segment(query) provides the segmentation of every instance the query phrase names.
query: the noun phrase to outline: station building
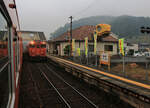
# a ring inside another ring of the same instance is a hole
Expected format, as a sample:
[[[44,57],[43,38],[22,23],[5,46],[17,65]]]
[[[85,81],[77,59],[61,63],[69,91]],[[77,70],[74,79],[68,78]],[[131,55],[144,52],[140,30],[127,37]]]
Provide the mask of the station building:
[[[133,53],[139,50],[139,48],[138,44],[126,42],[124,42],[124,47],[126,56],[127,54],[132,55],[135,54]]]
[[[139,46],[139,51],[150,51],[150,43],[140,43],[138,44]]]
[[[85,37],[88,37],[88,52],[94,52],[94,32],[96,28],[96,26],[88,25],[84,25],[86,26],[82,26],[78,28],[72,30],[72,39],[75,39],[75,50],[76,52],[77,48],[81,48],[79,49],[84,52],[85,48]],[[118,54],[118,39],[116,35],[112,33],[109,33],[111,34],[100,36],[98,36],[97,41],[97,53],[98,55],[100,51],[109,51],[111,55],[115,55]],[[51,54],[55,54],[53,53],[60,55],[60,56],[64,56],[65,55],[64,50],[64,48],[68,45],[70,45],[69,39],[70,41],[70,34],[68,30],[67,32],[66,32],[59,36],[53,39],[48,41],[49,49],[49,53]]]

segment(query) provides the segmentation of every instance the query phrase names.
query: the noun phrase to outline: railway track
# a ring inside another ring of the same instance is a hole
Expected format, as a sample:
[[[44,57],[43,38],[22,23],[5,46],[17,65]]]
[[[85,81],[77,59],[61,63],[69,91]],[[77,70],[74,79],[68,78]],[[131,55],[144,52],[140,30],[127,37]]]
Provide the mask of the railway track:
[[[98,106],[94,104],[94,103],[81,93],[75,88],[67,82],[59,75],[53,70],[52,69],[48,67],[48,64],[44,64],[44,65],[39,68],[41,68],[40,70],[43,75],[47,80],[52,87],[53,85],[53,87],[57,92],[62,99],[64,101],[68,108],[98,108]],[[48,73],[51,72],[51,74]]]
[[[37,68],[35,64],[36,63],[28,63],[24,65],[27,66],[22,69],[24,69],[26,73],[22,73],[22,77],[21,86],[20,96],[19,105],[20,108],[51,108],[67,108],[59,96],[58,97],[56,90],[55,92],[51,86],[50,87],[46,80]],[[55,100],[54,98],[55,96]]]
[[[56,63],[50,61],[47,63],[25,62],[23,68],[21,84],[20,96],[19,101],[19,107],[22,108],[73,108],[111,108],[121,108],[119,107],[126,108],[130,108],[132,107],[117,98],[113,97],[105,92],[92,87],[80,79],[78,79],[65,71],[64,69],[59,67]]]
[[[5,66],[6,65],[9,63],[8,58],[9,57],[2,57],[4,58],[0,58],[0,72]]]

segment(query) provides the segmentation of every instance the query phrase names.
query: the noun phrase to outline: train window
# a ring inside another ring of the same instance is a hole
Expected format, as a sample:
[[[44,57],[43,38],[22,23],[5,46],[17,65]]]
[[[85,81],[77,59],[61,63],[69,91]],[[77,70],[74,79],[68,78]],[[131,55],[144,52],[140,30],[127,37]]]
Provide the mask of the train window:
[[[4,48],[3,47],[2,43],[1,45],[0,43],[0,49]],[[0,53],[1,53],[1,52],[0,51]]]
[[[3,44],[3,49],[6,49],[7,48],[7,44]]]
[[[8,38],[7,40],[8,35],[7,22],[3,16],[1,12],[0,13],[0,43],[1,41],[0,46],[0,108],[5,108],[7,105],[9,97],[9,87],[8,74],[9,76],[8,66],[9,62],[8,61],[8,49],[7,44]]]
[[[41,44],[41,48],[46,48],[46,44]]]
[[[35,48],[35,45],[34,44],[30,44],[29,47],[31,48]]]

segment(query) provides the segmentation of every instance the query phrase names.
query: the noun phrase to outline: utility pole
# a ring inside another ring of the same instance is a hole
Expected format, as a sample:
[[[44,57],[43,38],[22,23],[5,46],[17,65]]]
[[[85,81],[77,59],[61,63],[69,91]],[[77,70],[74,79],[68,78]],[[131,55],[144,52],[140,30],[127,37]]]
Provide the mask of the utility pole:
[[[68,17],[70,18],[70,56],[72,56],[72,21],[73,17],[72,16]]]
[[[150,27],[144,27],[142,26],[140,31],[142,31],[140,32],[144,34],[145,33],[150,34]],[[149,67],[148,62],[146,62],[146,80],[148,81],[149,78],[148,73],[148,67],[149,69],[148,65]]]

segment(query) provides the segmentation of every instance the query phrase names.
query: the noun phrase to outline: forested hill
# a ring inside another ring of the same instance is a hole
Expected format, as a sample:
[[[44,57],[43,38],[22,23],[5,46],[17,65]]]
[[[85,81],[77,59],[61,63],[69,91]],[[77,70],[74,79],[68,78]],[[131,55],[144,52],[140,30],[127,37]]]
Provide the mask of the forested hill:
[[[110,24],[112,27],[112,32],[116,34],[120,37],[124,37],[128,39],[130,38],[137,37],[143,34],[140,33],[140,27],[143,26],[150,26],[150,17],[139,17],[131,16],[123,15],[125,16],[120,16],[116,17],[112,16],[95,16],[84,18],[77,20],[73,21],[73,29],[79,27],[83,25],[94,25],[102,23]],[[57,29],[54,33],[52,33],[50,34],[54,37],[56,37],[60,35],[68,30],[70,26],[68,22],[67,24],[64,25],[64,27],[61,27]]]

